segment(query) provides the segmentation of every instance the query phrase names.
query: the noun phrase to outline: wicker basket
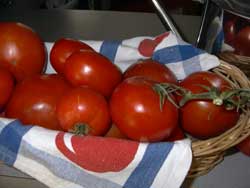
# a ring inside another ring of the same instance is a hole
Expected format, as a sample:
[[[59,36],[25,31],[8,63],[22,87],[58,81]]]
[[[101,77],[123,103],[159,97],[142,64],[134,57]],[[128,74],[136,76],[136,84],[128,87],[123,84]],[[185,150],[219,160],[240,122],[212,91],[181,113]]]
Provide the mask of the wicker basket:
[[[249,79],[250,77],[250,57],[246,56],[239,55],[235,54],[232,52],[224,52],[219,55],[220,59],[221,59],[231,64],[236,66],[244,72]]]
[[[226,150],[236,145],[250,135],[250,110],[247,108],[246,112],[242,113],[238,122],[235,126],[221,135],[210,139],[204,140],[193,140],[192,142],[193,160],[191,168],[189,172],[188,177],[194,177],[202,175],[207,173],[223,160]],[[240,69],[233,65],[226,62],[222,60],[220,66],[212,70],[214,72],[222,76],[228,80],[234,88],[250,88],[250,82],[244,73]]]

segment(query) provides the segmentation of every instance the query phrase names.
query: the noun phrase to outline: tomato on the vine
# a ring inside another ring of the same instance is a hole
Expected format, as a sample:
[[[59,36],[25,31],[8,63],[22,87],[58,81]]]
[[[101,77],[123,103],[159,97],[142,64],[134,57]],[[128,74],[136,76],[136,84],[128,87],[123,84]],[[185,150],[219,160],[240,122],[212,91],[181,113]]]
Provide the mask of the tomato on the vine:
[[[126,79],[121,83],[117,86],[112,95],[110,101],[110,108],[111,116],[112,120],[119,130],[129,138],[134,140],[143,141],[159,141],[169,136],[177,125],[178,121],[178,108],[166,98],[165,102],[161,105],[160,95],[155,91],[154,87],[156,82],[142,77],[132,77]]]
[[[65,61],[64,74],[65,78],[74,86],[79,86],[86,85],[105,96],[105,97],[109,97],[113,91],[115,87],[119,84],[122,79],[122,73],[120,69],[107,58],[99,53],[92,51],[80,50],[75,52]]]
[[[224,107],[224,105],[219,106],[214,104],[212,100],[204,99],[195,99],[187,102],[180,110],[180,115],[181,125],[184,131],[197,138],[201,139],[205,139],[217,136],[221,134],[232,127],[236,124],[239,118],[240,114],[236,109],[231,109],[229,110]],[[202,86],[215,87],[221,91],[225,91],[231,88],[230,84],[226,80],[220,76],[214,73],[210,72],[204,72],[196,72],[190,75],[181,82],[180,85],[181,86],[195,94],[204,92],[208,91]]]
[[[6,107],[5,114],[6,112],[6,117],[11,118],[17,118],[24,124],[29,124],[38,125],[47,128],[57,130],[62,130],[60,126],[56,117],[56,105],[61,96],[68,90],[72,87],[60,76],[55,74],[49,75],[36,75],[26,79],[16,85],[16,87]]]
[[[155,81],[160,82],[164,82],[176,84],[178,83],[177,79],[173,72],[167,67],[165,65],[161,64],[158,62],[151,59],[148,59],[144,60],[140,60],[137,62],[128,67],[126,71],[124,72],[123,77],[124,79],[135,76],[142,76]]]
[[[94,51],[95,50],[85,43],[78,40],[73,39],[69,38],[62,38],[60,39],[59,39],[54,43],[50,52],[50,61],[52,66],[56,71],[58,73],[63,74],[64,65],[66,60],[73,52],[81,49],[86,50],[90,50]]]
[[[14,87],[14,78],[12,74],[6,69],[2,68],[0,68],[0,112],[1,112],[7,103],[13,91]]]
[[[46,59],[47,53],[43,42],[38,34],[29,27],[25,25],[20,23],[10,22],[1,22],[0,25],[0,66],[6,68],[14,75],[16,80],[20,81],[27,77],[31,76],[35,74],[39,74],[43,72],[46,65]]]
[[[58,103],[56,112],[59,123],[63,130],[77,134],[90,135],[100,136],[105,134],[108,130],[110,126],[111,120],[109,112],[108,102],[106,101],[105,97],[93,90],[89,88],[85,87],[77,87],[65,93]]]

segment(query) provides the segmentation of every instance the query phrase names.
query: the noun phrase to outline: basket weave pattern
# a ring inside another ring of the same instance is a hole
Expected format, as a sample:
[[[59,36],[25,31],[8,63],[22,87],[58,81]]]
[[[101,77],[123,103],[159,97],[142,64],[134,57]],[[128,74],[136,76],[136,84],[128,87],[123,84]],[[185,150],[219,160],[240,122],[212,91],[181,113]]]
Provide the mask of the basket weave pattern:
[[[224,52],[220,54],[219,57],[223,60],[231,64],[236,66],[244,72],[249,79],[250,77],[250,57],[246,56],[238,55],[231,52]]]
[[[216,137],[205,140],[193,140],[192,142],[193,160],[191,168],[189,172],[188,177],[194,177],[202,175],[207,173],[223,160],[224,155],[226,150],[236,145],[250,135],[250,110],[246,108],[246,111],[242,113],[239,120],[236,125],[227,131],[220,135]],[[233,88],[250,88],[250,82],[244,73],[240,69],[233,65],[226,62],[222,60],[220,66],[211,71],[220,75],[229,81]]]

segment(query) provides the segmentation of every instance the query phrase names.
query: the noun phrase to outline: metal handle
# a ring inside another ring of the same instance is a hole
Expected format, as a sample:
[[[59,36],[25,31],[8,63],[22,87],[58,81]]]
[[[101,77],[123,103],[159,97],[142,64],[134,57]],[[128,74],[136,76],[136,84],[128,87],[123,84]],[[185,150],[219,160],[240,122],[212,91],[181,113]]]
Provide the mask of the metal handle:
[[[210,3],[210,0],[206,0],[203,12],[201,23],[199,31],[196,42],[196,47],[200,48],[204,48],[204,44],[205,45],[201,38],[202,38],[202,36],[207,28],[205,28],[206,20],[208,12],[208,8]]]
[[[162,23],[166,29],[170,29],[177,37],[183,40],[184,40],[184,37],[179,30],[177,26],[172,18],[170,14],[168,14],[166,8],[164,7],[162,2],[160,1],[162,0],[152,0],[152,4],[153,4],[157,14],[159,17]]]

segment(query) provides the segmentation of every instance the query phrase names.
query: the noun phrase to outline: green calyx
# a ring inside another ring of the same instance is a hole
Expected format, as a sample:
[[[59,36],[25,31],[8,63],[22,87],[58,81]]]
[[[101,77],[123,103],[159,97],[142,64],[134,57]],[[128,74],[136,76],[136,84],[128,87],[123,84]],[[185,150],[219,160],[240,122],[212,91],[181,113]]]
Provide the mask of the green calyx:
[[[68,131],[70,132],[77,135],[88,135],[89,131],[90,133],[90,129],[89,125],[88,125],[84,123],[77,123],[72,127],[74,128]]]

